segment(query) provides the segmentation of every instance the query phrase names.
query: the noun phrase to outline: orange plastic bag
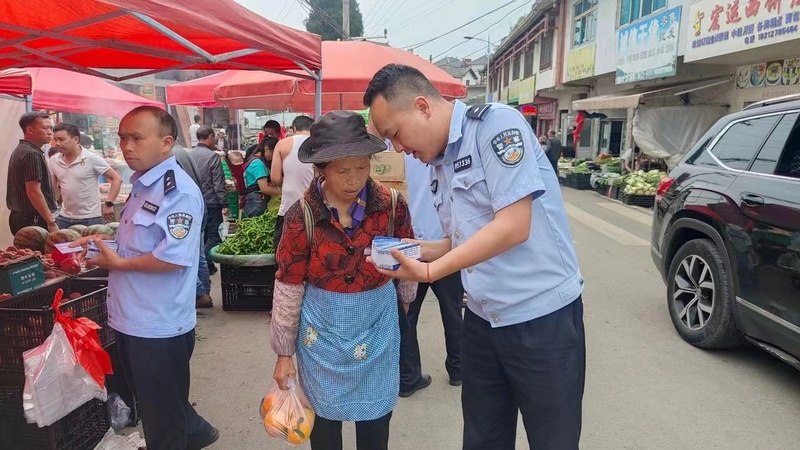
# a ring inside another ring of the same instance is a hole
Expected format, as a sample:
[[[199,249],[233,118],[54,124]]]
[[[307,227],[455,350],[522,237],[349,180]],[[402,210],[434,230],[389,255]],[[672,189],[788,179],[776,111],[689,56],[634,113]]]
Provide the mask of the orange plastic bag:
[[[289,389],[284,391],[274,384],[262,401],[260,407],[260,411],[265,429],[268,435],[294,445],[304,444],[310,437],[315,419],[315,414],[304,394],[293,378],[288,381]]]

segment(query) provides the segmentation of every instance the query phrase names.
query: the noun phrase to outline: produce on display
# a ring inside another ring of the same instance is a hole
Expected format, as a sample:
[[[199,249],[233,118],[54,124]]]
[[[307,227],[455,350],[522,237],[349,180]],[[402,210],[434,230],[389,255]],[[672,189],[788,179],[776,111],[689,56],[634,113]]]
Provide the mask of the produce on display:
[[[92,225],[85,228],[81,234],[83,237],[91,235],[98,235],[112,237],[115,235],[115,230],[111,227],[107,225]]]
[[[666,173],[658,170],[652,170],[648,172],[641,170],[625,175],[623,178],[625,184],[624,193],[627,195],[639,195],[654,196],[656,193],[659,181],[668,175]]]
[[[274,231],[277,218],[277,208],[273,208],[271,203],[269,208],[265,213],[260,216],[252,218],[247,218],[237,221],[237,232],[228,236],[217,248],[217,252],[222,255],[254,255],[273,254],[275,250],[273,241],[274,235]]]
[[[60,266],[61,270],[71,275],[76,275],[80,273],[82,269],[80,262],[74,257],[70,257],[61,262]]]
[[[83,232],[87,227],[86,225],[77,224],[69,227],[69,229],[77,231],[77,232],[82,234]]]
[[[19,230],[14,237],[13,245],[18,248],[23,248],[41,252],[45,251],[45,246],[49,233],[46,229],[36,226],[28,226]]]
[[[74,230],[68,229],[58,230],[50,233],[45,243],[44,253],[51,254],[56,243],[64,243],[71,242],[77,240],[81,238],[81,234]]]

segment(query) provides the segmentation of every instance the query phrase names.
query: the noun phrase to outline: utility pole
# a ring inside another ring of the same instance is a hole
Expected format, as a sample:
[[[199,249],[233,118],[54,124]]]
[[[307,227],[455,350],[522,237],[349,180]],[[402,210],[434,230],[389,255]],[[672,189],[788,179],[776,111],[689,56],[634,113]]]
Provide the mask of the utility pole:
[[[350,0],[342,0],[342,12],[343,10],[342,27],[344,32],[346,36],[350,36]]]

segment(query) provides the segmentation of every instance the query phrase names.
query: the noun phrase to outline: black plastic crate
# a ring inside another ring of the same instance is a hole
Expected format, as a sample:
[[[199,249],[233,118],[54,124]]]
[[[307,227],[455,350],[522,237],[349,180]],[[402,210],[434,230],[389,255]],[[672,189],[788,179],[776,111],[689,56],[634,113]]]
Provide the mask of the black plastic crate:
[[[220,264],[222,298],[224,311],[272,311],[272,306],[274,285],[277,266],[233,266]]]
[[[78,278],[106,278],[109,276],[109,272],[107,269],[103,269],[98,267],[94,267],[96,268],[89,269],[77,275]]]
[[[16,374],[2,373],[0,377],[0,449],[7,450],[91,450],[99,444],[110,426],[106,402],[91,400],[50,426],[40,428],[35,424],[28,424],[24,416],[22,401],[24,378],[22,373]]]
[[[624,194],[623,201],[625,204],[642,207],[651,208],[654,206],[655,197],[646,195],[628,195]]]
[[[19,295],[0,303],[0,372],[20,372],[24,371],[22,353],[38,346],[51,334],[55,319],[55,315],[51,306],[57,288],[63,288],[65,296],[61,304],[62,313],[71,312],[73,317],[87,317],[102,327],[98,332],[101,345],[105,348],[114,343],[113,330],[108,327],[108,317],[106,300],[107,292],[107,278],[69,278],[57,283],[46,286],[35,291]],[[72,292],[80,292],[82,296],[70,301],[66,296]]]
[[[591,179],[591,174],[577,173],[579,174],[573,174],[574,179],[573,184],[574,182],[574,188],[581,190],[591,190],[592,188],[590,181]]]

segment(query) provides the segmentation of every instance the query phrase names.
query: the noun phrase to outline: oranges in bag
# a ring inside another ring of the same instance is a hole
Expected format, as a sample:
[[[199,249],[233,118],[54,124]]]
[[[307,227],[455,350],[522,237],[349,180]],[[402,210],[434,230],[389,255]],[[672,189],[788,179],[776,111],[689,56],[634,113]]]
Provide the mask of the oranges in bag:
[[[314,425],[315,415],[301,391],[292,381],[288,390],[282,391],[275,385],[262,400],[260,407],[260,413],[267,434],[275,438],[281,439],[288,443],[297,445],[306,442],[309,438]]]

